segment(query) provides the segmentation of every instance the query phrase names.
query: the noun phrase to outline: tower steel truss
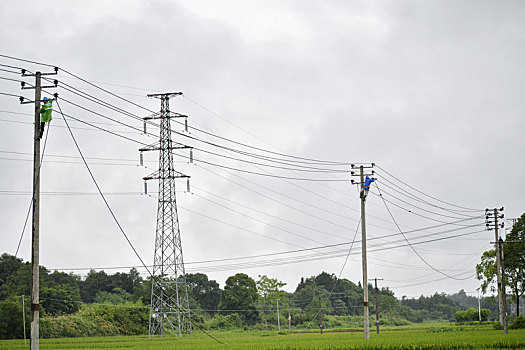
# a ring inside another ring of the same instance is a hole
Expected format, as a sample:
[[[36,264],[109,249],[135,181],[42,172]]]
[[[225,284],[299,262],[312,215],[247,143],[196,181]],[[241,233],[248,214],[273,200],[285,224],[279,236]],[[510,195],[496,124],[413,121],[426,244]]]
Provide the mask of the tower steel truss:
[[[160,138],[159,142],[140,149],[142,160],[142,152],[159,150],[159,167],[157,171],[143,179],[146,180],[159,179],[157,222],[152,280],[151,301],[149,323],[149,335],[163,335],[170,330],[181,337],[185,333],[192,335],[192,327],[185,273],[175,193],[175,178],[190,178],[175,170],[173,164],[173,157],[172,150],[176,149],[191,148],[184,145],[172,142],[170,118],[185,118],[186,116],[170,112],[169,107],[169,98],[183,93],[165,93],[148,95],[148,97],[160,98],[161,104],[161,113],[144,118],[145,122],[150,119],[160,119]]]

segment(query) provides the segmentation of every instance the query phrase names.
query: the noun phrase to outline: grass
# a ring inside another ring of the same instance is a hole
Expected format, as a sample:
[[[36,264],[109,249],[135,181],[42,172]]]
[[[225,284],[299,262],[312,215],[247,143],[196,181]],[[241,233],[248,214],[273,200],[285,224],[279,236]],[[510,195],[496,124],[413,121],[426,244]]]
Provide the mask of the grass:
[[[187,336],[180,338],[175,337],[153,338],[149,339],[145,336],[98,337],[80,338],[44,339],[40,340],[40,349],[149,349],[153,350],[176,349],[297,349],[373,349],[380,350],[413,349],[429,350],[438,349],[525,349],[525,330],[510,330],[508,335],[504,335],[502,331],[493,330],[491,326],[457,326],[449,324],[430,324],[426,325],[397,327],[385,329],[378,335],[373,332],[369,340],[363,340],[363,332],[355,333],[332,332],[295,334],[286,332],[281,333],[260,331],[234,332],[215,332],[211,334],[228,346],[221,345],[201,332],[196,332],[192,338]],[[29,348],[29,340],[26,346],[23,340],[0,340],[0,349],[25,349]]]

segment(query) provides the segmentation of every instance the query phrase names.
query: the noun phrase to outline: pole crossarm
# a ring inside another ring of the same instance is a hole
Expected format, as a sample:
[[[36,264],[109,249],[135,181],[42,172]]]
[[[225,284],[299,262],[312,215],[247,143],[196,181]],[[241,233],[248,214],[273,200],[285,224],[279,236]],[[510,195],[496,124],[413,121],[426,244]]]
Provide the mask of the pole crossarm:
[[[160,142],[158,142],[139,149],[140,152],[153,151],[171,150],[178,149],[193,149],[193,147],[185,145],[179,143],[175,143],[175,145],[168,146],[164,145],[163,144],[162,146]]]
[[[161,180],[175,179],[180,178],[190,178],[190,176],[184,174],[176,171],[175,170],[173,175],[163,175],[162,176],[161,171],[158,170],[148,176],[144,177],[143,176],[143,180],[152,180],[156,179]]]

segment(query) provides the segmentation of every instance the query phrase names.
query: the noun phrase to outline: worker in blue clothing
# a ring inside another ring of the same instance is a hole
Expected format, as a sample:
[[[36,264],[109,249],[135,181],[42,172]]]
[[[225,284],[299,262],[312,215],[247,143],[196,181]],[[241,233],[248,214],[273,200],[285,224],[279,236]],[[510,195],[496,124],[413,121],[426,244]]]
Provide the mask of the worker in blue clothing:
[[[41,139],[44,132],[45,124],[45,122],[49,123],[52,119],[52,101],[54,100],[47,98],[49,97],[44,97],[43,100],[44,103],[40,110],[41,117],[40,132],[40,137]]]
[[[376,180],[375,178],[371,178],[367,175],[361,191],[361,197],[366,198],[366,194],[367,195],[370,188],[371,183],[375,181]]]

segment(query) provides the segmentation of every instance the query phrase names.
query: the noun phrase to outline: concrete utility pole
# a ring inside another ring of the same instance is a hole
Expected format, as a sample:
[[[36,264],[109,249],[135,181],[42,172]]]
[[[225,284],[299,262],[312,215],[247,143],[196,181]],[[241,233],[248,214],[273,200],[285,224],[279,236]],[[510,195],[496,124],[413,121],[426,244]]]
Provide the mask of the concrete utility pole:
[[[35,76],[35,86],[26,86],[26,82],[22,82],[22,89],[35,89],[35,96],[34,105],[35,109],[34,130],[34,142],[33,146],[34,150],[33,178],[32,217],[32,282],[31,305],[31,330],[30,349],[35,350],[39,349],[39,255],[40,239],[39,224],[40,210],[39,206],[40,200],[40,173],[41,165],[40,142],[40,110],[41,94],[42,88],[53,88],[57,87],[58,81],[54,80],[54,85],[50,86],[42,86],[42,75],[56,75],[59,69],[55,67],[55,73],[45,73],[37,72],[33,74],[22,70],[22,77]],[[26,102],[22,96],[20,100],[21,104],[28,103],[33,103],[33,101]]]
[[[379,290],[377,285],[377,281],[380,280],[384,280],[382,279],[374,278],[375,284],[375,305],[376,323],[376,333],[379,334],[379,307],[378,309],[379,301]]]
[[[364,170],[365,168],[362,164],[359,168],[359,175],[360,181],[359,183],[361,187],[360,195],[361,201],[361,217],[362,239],[362,264],[363,280],[363,284],[364,328],[364,339],[370,339],[369,320],[368,284],[367,267],[367,261],[366,238],[366,222],[365,207],[366,199],[368,192],[369,188],[365,187],[365,174]],[[371,168],[375,165],[372,163],[372,165],[366,168]],[[356,175],[352,170],[351,175],[354,176]],[[356,165],[352,164],[352,168],[354,169]],[[355,184],[354,180],[352,180],[352,184]],[[374,172],[372,170],[372,175]]]
[[[322,309],[322,305],[321,292],[320,289],[318,293],[319,303],[319,314],[320,330],[320,334],[323,334],[323,324]]]
[[[478,306],[479,322],[481,326],[482,323],[481,311],[480,300],[480,288],[477,288],[478,294]]]
[[[508,320],[507,316],[506,297],[505,281],[504,262],[504,247],[503,243],[504,243],[502,238],[498,239],[498,244],[501,256],[500,255],[501,269],[501,283],[502,281],[501,289],[502,293],[501,293],[503,301],[503,321],[504,333],[508,335]]]
[[[503,326],[504,322],[504,315],[502,290],[501,271],[501,262],[500,247],[498,243],[499,239],[498,228],[503,227],[503,223],[500,225],[497,220],[504,217],[504,215],[499,213],[499,212],[504,210],[503,206],[501,209],[494,208],[491,213],[490,209],[485,209],[486,222],[486,226],[488,230],[494,229],[495,233],[495,241],[494,241],[496,253],[497,275],[498,302],[499,318],[500,325]],[[495,221],[491,221],[492,218]]]
[[[281,299],[276,299],[277,305],[277,313],[278,329],[279,333],[281,329],[280,328],[280,321],[279,306],[279,300]]]
[[[26,335],[25,318],[25,297],[26,296],[22,295],[23,312],[23,326],[24,340],[24,344],[26,344]]]
[[[36,72],[35,77],[36,81],[35,86],[35,103],[34,148],[33,186],[33,195],[32,240],[32,283],[31,306],[31,337],[30,346],[31,350],[35,350],[39,349],[39,238],[39,220],[40,212],[39,208],[40,196],[40,145],[40,113],[41,87],[41,72]]]
[[[290,306],[288,306],[288,322],[289,330],[291,330],[291,317]]]

